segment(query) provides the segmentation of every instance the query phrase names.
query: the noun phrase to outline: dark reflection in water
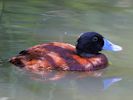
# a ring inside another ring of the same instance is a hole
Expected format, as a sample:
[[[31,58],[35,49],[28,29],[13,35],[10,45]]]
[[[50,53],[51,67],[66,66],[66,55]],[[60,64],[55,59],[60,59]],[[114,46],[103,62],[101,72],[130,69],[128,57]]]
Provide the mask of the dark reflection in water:
[[[108,84],[108,88],[116,82],[120,81],[119,78],[112,77],[108,78],[105,78],[101,77],[101,75],[103,71],[95,72],[85,72],[87,73],[79,72],[81,73],[76,72],[72,72],[56,71],[40,73],[40,75],[27,72],[23,70],[13,69],[12,80],[16,79],[14,80],[16,81],[12,81],[13,87],[14,97],[17,98],[20,96],[21,99],[24,96],[30,95],[28,94],[23,93],[24,91],[20,89],[19,88],[23,88],[26,92],[27,90],[31,93],[35,93],[37,95],[32,97],[38,98],[39,97],[40,99],[44,98],[49,100],[49,99],[53,100],[54,99],[56,100],[61,99],[65,100],[69,99],[67,98],[76,100],[77,99],[81,99],[84,95],[85,97],[89,96],[96,95],[98,96],[108,89],[106,87]],[[103,83],[107,80],[109,80],[111,81],[106,84]],[[118,79],[118,81],[113,82],[113,80],[115,80]],[[20,92],[15,92],[18,91],[17,89],[19,89],[19,91]],[[111,82],[112,84],[110,84]]]
[[[132,45],[133,41],[132,37],[133,27],[132,29],[133,23],[133,0],[62,0],[0,0],[0,100],[64,100],[84,100],[88,99],[95,100],[99,99],[104,100],[123,100],[127,99],[131,100],[133,97],[133,77],[132,79],[133,73],[132,67],[133,63],[132,59],[133,57],[133,49]],[[100,77],[94,77],[93,74],[86,76],[86,73],[70,72],[65,73],[52,72],[47,75],[46,73],[43,75],[36,75],[36,74],[23,71],[18,71],[6,61],[12,56],[15,55],[20,51],[33,45],[47,42],[58,41],[68,42],[69,43],[74,44],[79,34],[87,31],[95,31],[99,32],[104,36],[119,44],[125,49],[121,52],[117,53],[104,52],[107,56],[112,64],[106,69]]]

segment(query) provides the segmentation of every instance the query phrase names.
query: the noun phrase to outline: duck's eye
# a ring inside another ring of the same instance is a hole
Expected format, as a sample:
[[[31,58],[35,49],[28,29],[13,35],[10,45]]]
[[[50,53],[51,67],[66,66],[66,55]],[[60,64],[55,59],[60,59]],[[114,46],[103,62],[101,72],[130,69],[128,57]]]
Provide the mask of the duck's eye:
[[[92,38],[93,43],[94,42],[98,41],[98,36],[97,38],[96,36]]]

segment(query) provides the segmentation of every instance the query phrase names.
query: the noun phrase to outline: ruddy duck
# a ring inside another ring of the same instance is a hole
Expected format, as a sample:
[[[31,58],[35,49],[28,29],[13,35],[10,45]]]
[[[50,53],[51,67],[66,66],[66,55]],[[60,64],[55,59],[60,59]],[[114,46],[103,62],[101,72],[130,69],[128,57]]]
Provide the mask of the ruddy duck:
[[[103,54],[98,52],[102,51],[100,50],[118,51],[122,50],[122,47],[119,46],[112,43],[108,40],[103,37],[103,36],[96,32],[85,32],[80,35],[77,41],[77,42],[76,46],[71,45],[71,44],[59,42],[54,42],[37,45],[22,51],[16,56],[11,58],[10,61],[13,64],[22,68],[26,68],[27,70],[36,71],[55,70],[74,71],[93,71],[102,69],[108,66],[108,61],[107,57]]]

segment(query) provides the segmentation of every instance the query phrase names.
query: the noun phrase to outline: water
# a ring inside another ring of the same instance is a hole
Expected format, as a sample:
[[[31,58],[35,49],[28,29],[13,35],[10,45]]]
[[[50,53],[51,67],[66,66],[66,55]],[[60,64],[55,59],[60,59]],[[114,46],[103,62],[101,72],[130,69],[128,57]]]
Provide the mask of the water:
[[[10,0],[1,0],[0,3],[0,100],[88,100],[126,100],[124,99],[132,100],[133,96],[132,94],[133,90],[133,53],[132,54],[133,48],[132,44],[133,42],[132,35],[133,27],[132,29],[133,23],[133,0],[62,0]],[[67,72],[55,72],[46,73],[43,75],[37,75],[23,70],[17,69],[12,65],[7,62],[7,59],[17,54],[19,51],[34,45],[41,43],[56,41],[66,42],[74,44],[79,34],[87,31],[96,31],[100,33],[115,43],[119,44],[123,47],[123,51],[115,53],[111,52],[107,52],[103,51],[104,54],[106,54],[110,61],[110,66],[106,69],[102,71],[91,73]]]

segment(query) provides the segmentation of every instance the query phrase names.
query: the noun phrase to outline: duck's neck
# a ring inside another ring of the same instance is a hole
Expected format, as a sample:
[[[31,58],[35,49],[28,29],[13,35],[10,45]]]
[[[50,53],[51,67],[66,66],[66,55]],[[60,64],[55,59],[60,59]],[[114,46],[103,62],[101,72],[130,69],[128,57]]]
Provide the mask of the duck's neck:
[[[92,57],[97,55],[98,54],[86,53],[84,52],[80,52],[76,50],[76,52],[79,56],[84,57]]]
[[[96,54],[85,53],[81,53],[80,56],[85,57],[89,57],[87,58],[95,56]]]

